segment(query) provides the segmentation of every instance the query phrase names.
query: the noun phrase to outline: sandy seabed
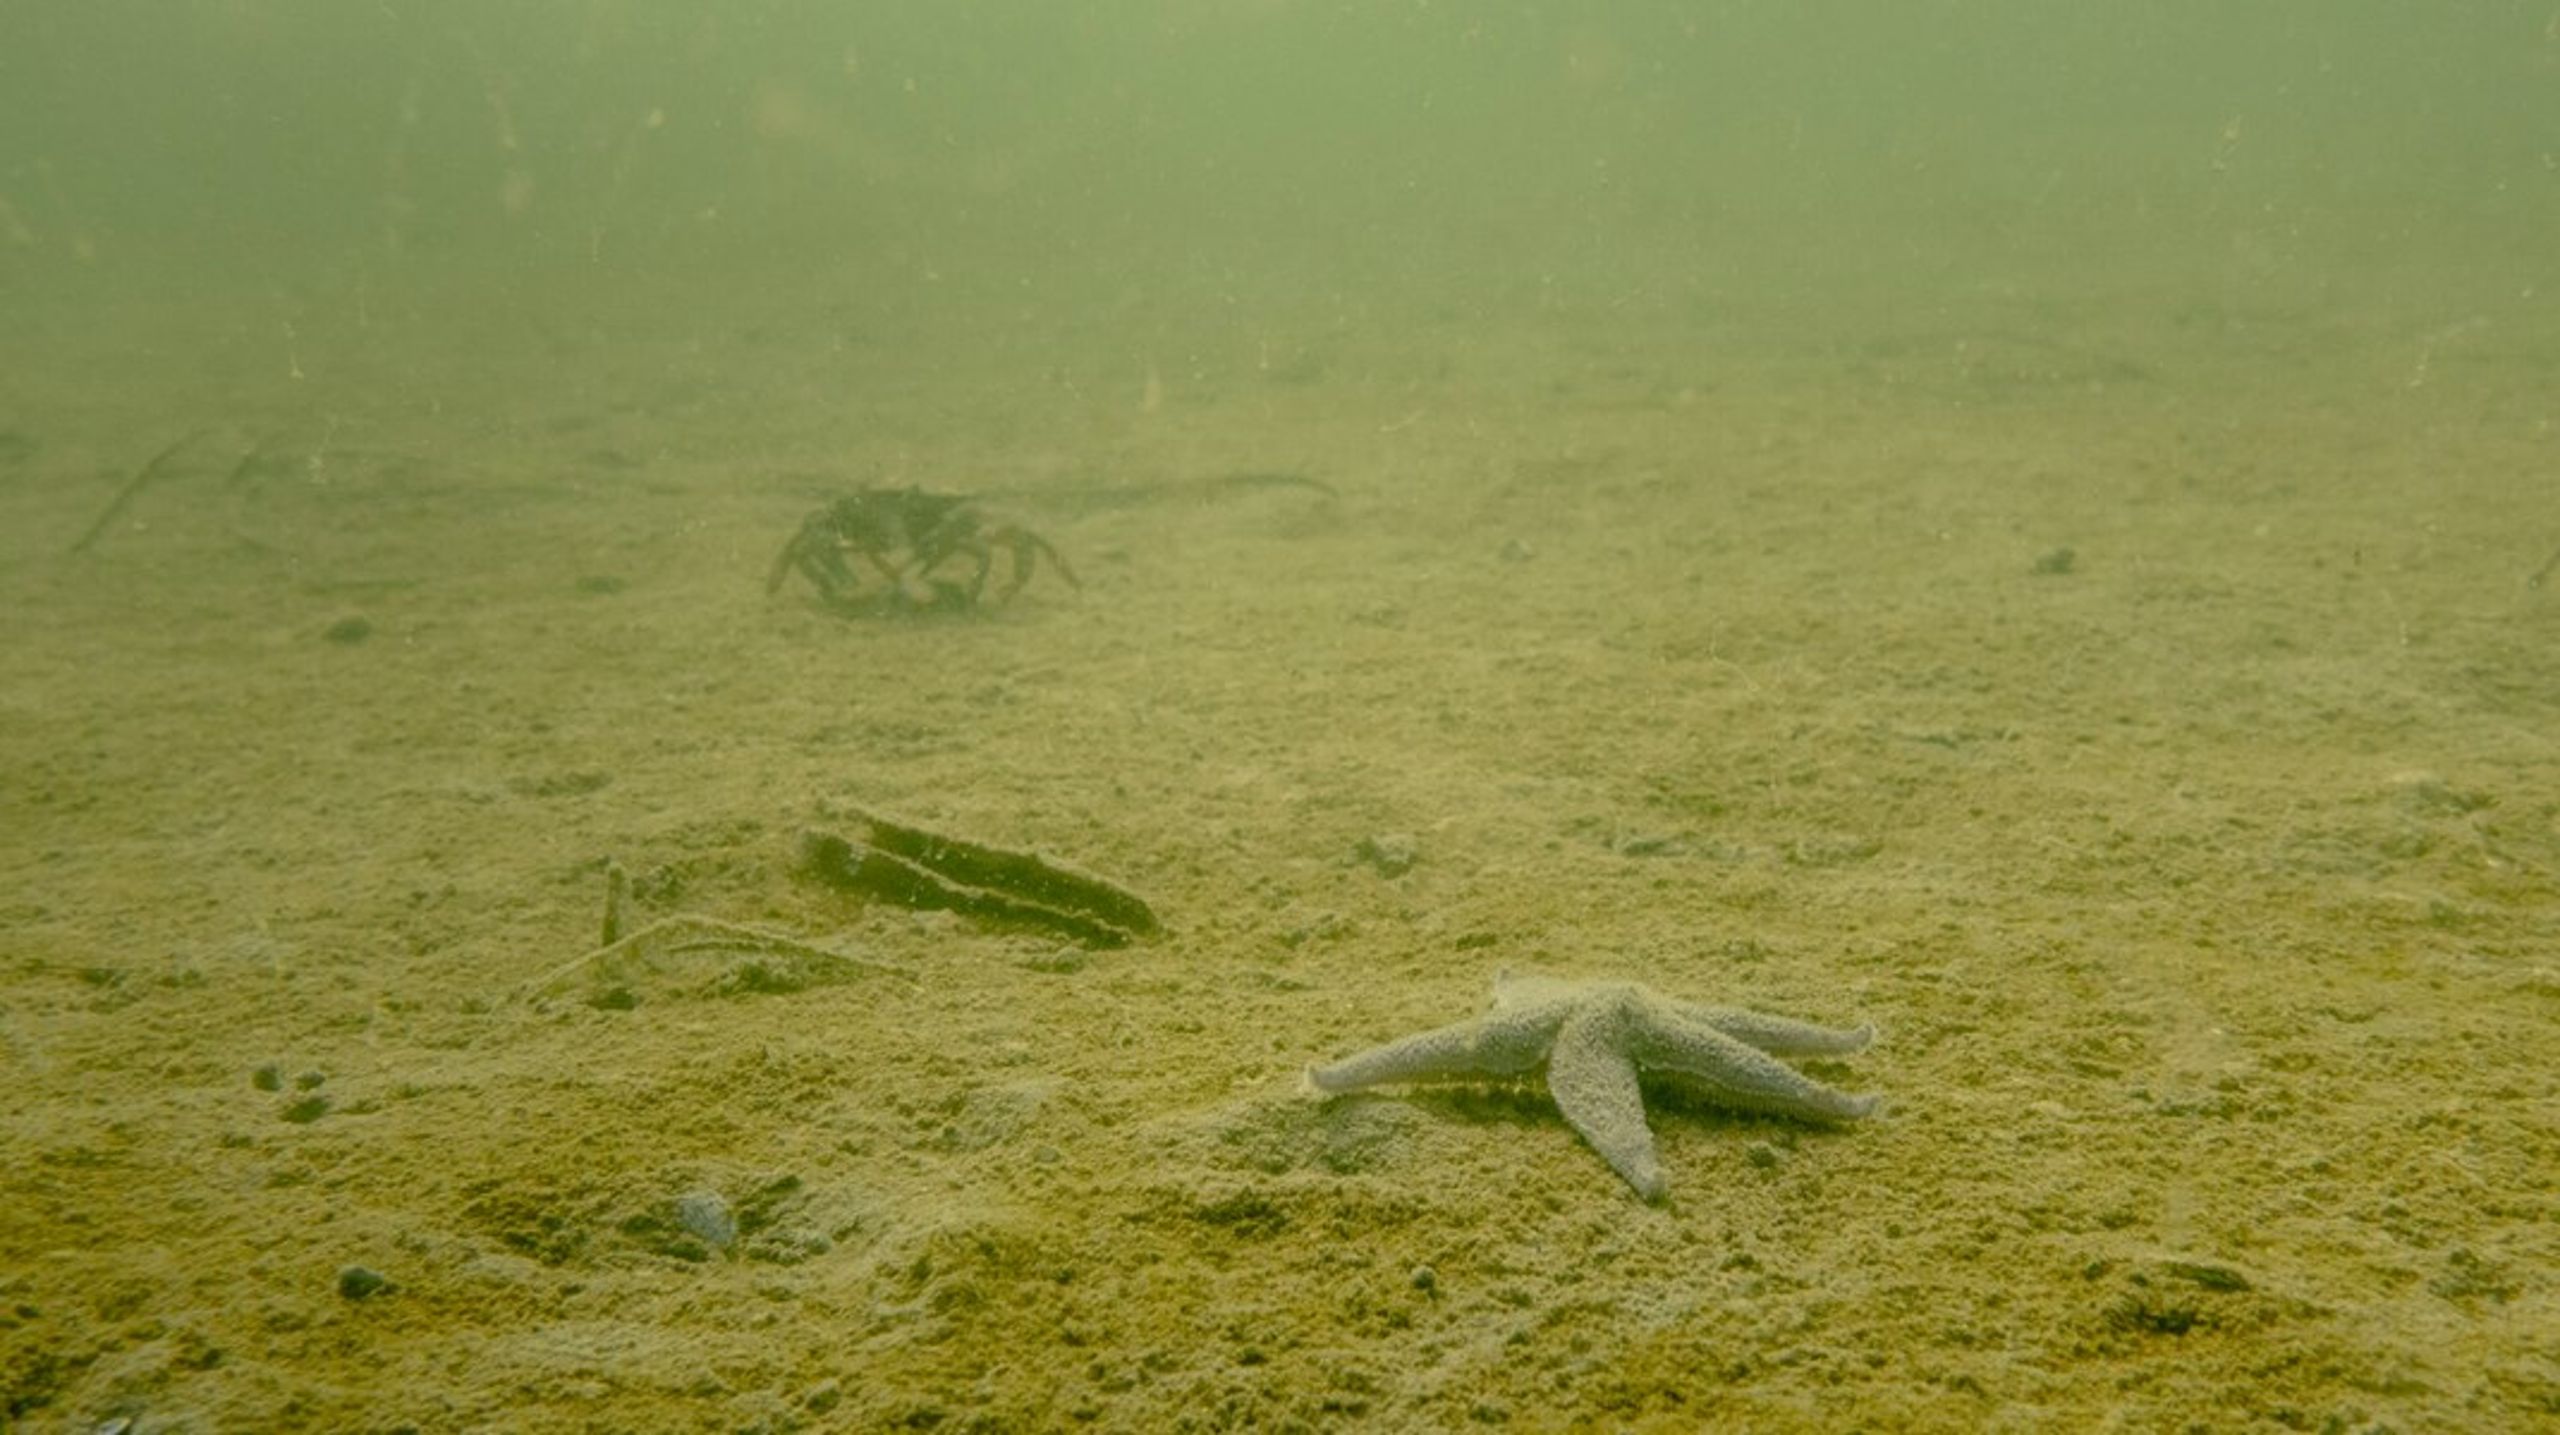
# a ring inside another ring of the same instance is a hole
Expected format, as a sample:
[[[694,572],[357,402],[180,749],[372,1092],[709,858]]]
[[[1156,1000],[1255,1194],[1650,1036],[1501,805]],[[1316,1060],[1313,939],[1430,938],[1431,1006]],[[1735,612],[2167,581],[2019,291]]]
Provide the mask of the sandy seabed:
[[[423,300],[322,327],[103,313],[15,332],[0,437],[0,585],[9,615],[0,755],[0,1425],[40,1430],[1511,1429],[2519,1429],[2560,1416],[2560,574],[2560,347],[2517,327],[2401,323],[2336,307],[1981,300],[1954,317],[1546,308],[1379,317],[1349,306],[1148,322],[1011,308],[828,308],[795,295],[731,303],[721,319],[462,324]],[[1306,1065],[1481,1009],[1503,966],[1610,977],[1883,1035],[1817,1075],[1888,1100],[1881,1119],[1827,1131],[1656,1101],[1668,1200],[1638,1202],[1532,1088],[1314,1098]],[[974,617],[849,622],[763,576],[803,512],[864,479],[971,490],[1053,540],[1079,571]],[[794,876],[795,842],[850,804],[1065,859],[1146,893],[1170,931],[1121,951],[851,900]],[[606,858],[630,870],[642,918],[691,911],[906,967],[789,991],[680,963],[617,1002],[526,991],[596,942]],[[205,429],[83,553],[72,543],[154,450]],[[1307,473],[1337,491],[1195,484],[1246,471]],[[1418,859],[1390,876],[1358,848],[1393,833]]]

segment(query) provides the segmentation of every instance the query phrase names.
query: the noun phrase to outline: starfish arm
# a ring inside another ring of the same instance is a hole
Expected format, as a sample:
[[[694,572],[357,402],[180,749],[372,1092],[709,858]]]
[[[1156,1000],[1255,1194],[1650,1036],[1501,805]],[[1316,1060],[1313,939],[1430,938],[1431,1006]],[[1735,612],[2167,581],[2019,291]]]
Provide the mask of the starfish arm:
[[[1685,1021],[1700,1023],[1774,1056],[1841,1055],[1863,1050],[1873,1039],[1873,1027],[1863,1025],[1853,1029],[1828,1028],[1747,1010],[1666,1001],[1664,1005]]]
[[[1708,1098],[1737,1109],[1826,1122],[1852,1121],[1872,1114],[1880,1098],[1844,1092],[1808,1078],[1756,1047],[1709,1025],[1655,1012],[1643,1023],[1630,1044],[1634,1058],[1643,1069],[1679,1077]]]
[[[1381,1084],[1456,1078],[1518,1075],[1534,1069],[1543,1059],[1557,1021],[1502,1016],[1475,1020],[1421,1033],[1362,1052],[1334,1063],[1309,1069],[1308,1078],[1321,1092],[1338,1093]]]
[[[1666,1188],[1643,1107],[1638,1069],[1626,1051],[1626,1025],[1620,1013],[1607,1007],[1579,1013],[1565,1022],[1555,1038],[1548,1065],[1548,1087],[1561,1113],[1595,1151],[1647,1201],[1659,1200]]]

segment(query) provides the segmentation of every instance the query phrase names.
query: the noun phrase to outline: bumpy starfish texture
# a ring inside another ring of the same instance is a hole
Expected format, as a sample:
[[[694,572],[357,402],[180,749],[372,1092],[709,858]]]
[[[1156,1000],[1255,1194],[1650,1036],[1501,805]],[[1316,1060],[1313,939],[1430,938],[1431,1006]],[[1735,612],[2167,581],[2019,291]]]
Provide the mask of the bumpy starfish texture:
[[[1544,1068],[1549,1089],[1566,1120],[1648,1202],[1667,1190],[1641,1100],[1640,1076],[1674,1077],[1709,1099],[1729,1107],[1822,1122],[1847,1122],[1872,1114],[1880,1098],[1843,1092],[1810,1079],[1776,1058],[1853,1053],[1869,1044],[1872,1028],[1829,1029],[1757,1013],[1677,1001],[1634,983],[1577,981],[1505,972],[1495,978],[1493,1011],[1480,1019],[1416,1034],[1307,1072],[1312,1085],[1328,1095],[1393,1083],[1520,1077]]]

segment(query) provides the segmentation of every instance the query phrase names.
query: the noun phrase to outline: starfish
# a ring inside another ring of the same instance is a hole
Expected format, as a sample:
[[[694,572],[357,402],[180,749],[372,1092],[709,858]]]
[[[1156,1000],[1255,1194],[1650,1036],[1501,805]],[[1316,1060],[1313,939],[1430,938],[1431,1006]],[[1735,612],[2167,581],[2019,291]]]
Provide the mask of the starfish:
[[[1493,1010],[1476,1020],[1423,1032],[1308,1071],[1309,1080],[1321,1093],[1336,1094],[1388,1083],[1522,1076],[1544,1066],[1547,1084],[1562,1114],[1602,1158],[1647,1201],[1658,1200],[1667,1190],[1643,1107],[1639,1078],[1646,1074],[1676,1077],[1721,1105],[1815,1121],[1846,1122],[1872,1114],[1880,1097],[1846,1093],[1814,1081],[1776,1059],[1780,1056],[1845,1054],[1867,1046],[1873,1029],[1833,1030],[1753,1012],[1678,1001],[1631,982],[1569,980],[1505,971],[1495,977]]]

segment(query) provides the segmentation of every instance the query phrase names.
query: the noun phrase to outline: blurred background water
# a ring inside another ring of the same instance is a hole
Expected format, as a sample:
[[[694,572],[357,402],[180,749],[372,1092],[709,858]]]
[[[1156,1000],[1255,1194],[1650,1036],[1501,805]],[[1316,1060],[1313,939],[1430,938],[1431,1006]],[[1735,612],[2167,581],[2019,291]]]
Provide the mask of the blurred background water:
[[[2077,6],[1925,0],[1914,3],[1289,3],[1285,0],[933,4],[252,0],[14,0],[0,8],[0,273],[17,326],[48,302],[226,294],[311,324],[406,283],[460,280],[492,307],[570,291],[610,303],[617,284],[858,274],[866,287],[1112,307],[1178,289],[1244,303],[1317,291],[1363,304],[1527,305],[1583,299],[1653,307],[1846,298],[1860,304],[1955,304],[1987,285],[2184,295],[2206,303],[2356,290],[2388,301],[2502,315],[2545,306],[2560,224],[2560,9],[2480,0],[2417,6],[2368,0]]]

